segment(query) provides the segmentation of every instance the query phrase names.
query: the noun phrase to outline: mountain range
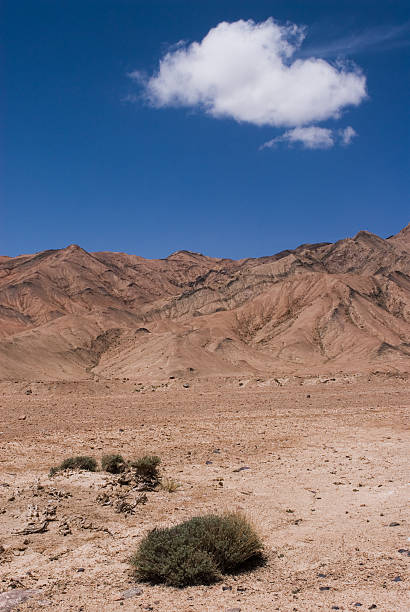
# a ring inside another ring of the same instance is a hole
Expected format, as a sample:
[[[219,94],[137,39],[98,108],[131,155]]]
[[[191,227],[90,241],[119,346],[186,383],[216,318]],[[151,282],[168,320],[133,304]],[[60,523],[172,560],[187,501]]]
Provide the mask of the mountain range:
[[[0,380],[80,380],[98,377],[150,381],[207,376],[272,376],[345,372],[408,371],[410,362],[410,229],[409,225],[386,240],[366,231],[334,243],[305,244],[270,256],[237,260],[210,257],[187,251],[179,251],[163,259],[152,260],[129,254],[113,252],[88,252],[76,245],[15,257],[0,256]]]

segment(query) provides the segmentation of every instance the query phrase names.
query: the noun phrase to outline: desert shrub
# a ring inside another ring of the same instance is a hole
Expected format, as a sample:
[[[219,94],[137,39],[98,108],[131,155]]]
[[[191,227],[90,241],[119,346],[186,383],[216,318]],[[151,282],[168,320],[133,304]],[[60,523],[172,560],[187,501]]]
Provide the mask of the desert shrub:
[[[144,456],[130,463],[131,468],[135,471],[137,477],[144,484],[146,488],[153,488],[159,484],[160,480],[160,476],[158,467],[161,462],[160,458],[156,456]]]
[[[154,529],[142,540],[136,553],[131,560],[138,577],[143,580],[179,587],[200,584],[210,584],[220,579],[223,573],[229,573],[239,569],[247,562],[261,557],[263,547],[260,539],[252,526],[242,514],[230,513],[221,516],[211,515],[196,517],[170,528]]]
[[[76,456],[65,459],[59,466],[54,467],[50,469],[50,476],[54,475],[55,473],[69,469],[76,470],[85,470],[94,472],[97,468],[97,463],[95,459],[91,457],[87,456]]]
[[[102,470],[114,474],[118,474],[124,471],[126,467],[126,463],[124,459],[121,455],[117,454],[109,454],[103,456],[101,462]]]

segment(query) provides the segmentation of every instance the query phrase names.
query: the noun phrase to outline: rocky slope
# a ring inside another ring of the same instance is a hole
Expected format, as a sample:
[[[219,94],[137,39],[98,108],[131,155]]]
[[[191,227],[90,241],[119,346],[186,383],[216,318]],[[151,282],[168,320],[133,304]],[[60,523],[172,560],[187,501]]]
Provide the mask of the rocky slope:
[[[275,376],[292,373],[328,373],[379,370],[408,371],[410,360],[410,225],[399,233],[385,240],[366,231],[335,243],[308,244],[270,256],[243,260],[216,259],[185,251],[177,252],[162,260],[149,260],[133,255],[105,252],[89,253],[74,244],[66,248],[12,258],[0,256],[0,379],[58,380],[100,377],[126,377],[132,379],[166,380],[170,376],[251,375]]]

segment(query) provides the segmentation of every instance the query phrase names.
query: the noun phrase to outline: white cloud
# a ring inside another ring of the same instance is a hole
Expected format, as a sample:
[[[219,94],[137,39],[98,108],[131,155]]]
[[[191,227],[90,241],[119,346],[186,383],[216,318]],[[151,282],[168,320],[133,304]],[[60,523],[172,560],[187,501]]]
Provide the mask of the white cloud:
[[[281,142],[286,142],[290,144],[294,144],[298,143],[302,144],[304,148],[310,149],[314,149],[318,148],[323,149],[331,148],[335,143],[333,131],[330,129],[313,126],[308,127],[301,127],[286,131],[285,133],[267,142],[261,146],[261,149],[274,147]]]
[[[201,42],[180,43],[162,57],[157,73],[145,80],[144,86],[149,102],[158,107],[175,106],[200,107],[213,117],[220,118],[226,117],[258,125],[299,127],[310,123],[340,116],[341,111],[347,106],[360,104],[366,96],[366,80],[359,68],[345,64],[333,65],[323,59],[312,57],[301,59],[291,59],[304,41],[305,29],[294,24],[280,25],[271,18],[261,23],[241,20],[233,23],[222,22],[210,30]],[[129,75],[141,82],[141,72],[136,72]]]
[[[327,149],[333,147],[338,142],[344,145],[349,145],[353,138],[357,136],[356,131],[351,126],[338,130],[334,130],[326,128],[322,128],[317,126],[310,126],[308,127],[300,127],[289,130],[271,140],[264,143],[260,148],[260,150],[267,148],[273,148],[280,143],[286,143],[290,146],[296,144],[300,144],[307,149]]]
[[[353,139],[353,138],[357,136],[357,132],[350,126],[349,126],[344,129],[339,131],[341,139],[343,145],[349,145]]]

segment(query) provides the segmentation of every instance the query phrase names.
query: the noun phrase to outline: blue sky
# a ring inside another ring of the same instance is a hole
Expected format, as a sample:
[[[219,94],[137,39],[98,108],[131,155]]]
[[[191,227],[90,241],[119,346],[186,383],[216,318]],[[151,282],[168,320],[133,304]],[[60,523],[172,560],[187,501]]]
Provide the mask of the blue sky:
[[[396,232],[409,222],[410,152],[410,3],[406,0],[270,0],[3,0],[0,5],[1,71],[1,119],[0,254],[14,255],[77,244],[90,251],[102,250],[125,251],[154,259],[184,248],[213,256],[238,258],[271,254],[304,242],[333,241],[366,229],[385,237]]]

